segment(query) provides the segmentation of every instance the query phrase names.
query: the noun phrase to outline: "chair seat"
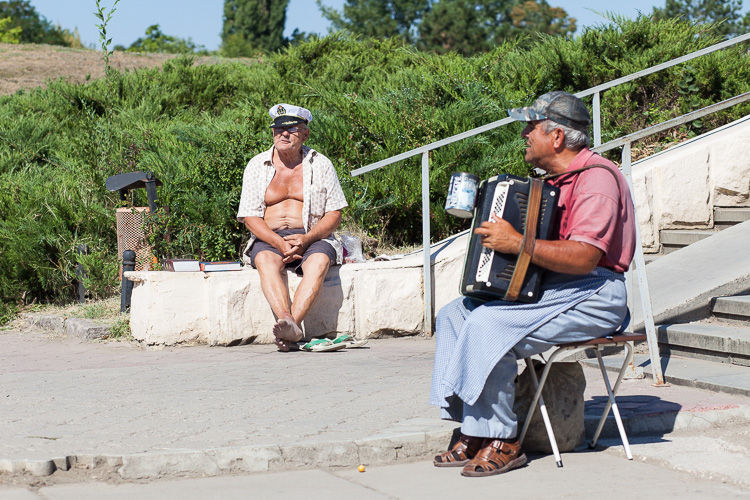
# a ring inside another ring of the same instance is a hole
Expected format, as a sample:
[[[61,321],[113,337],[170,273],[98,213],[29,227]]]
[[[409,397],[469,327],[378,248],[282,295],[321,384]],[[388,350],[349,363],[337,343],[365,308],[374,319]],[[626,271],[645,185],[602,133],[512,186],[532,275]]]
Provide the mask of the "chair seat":
[[[581,348],[611,345],[614,346],[621,345],[626,342],[635,342],[646,341],[647,339],[645,334],[620,333],[615,335],[592,339],[587,341],[565,343],[557,345],[558,348],[572,348],[579,347]]]

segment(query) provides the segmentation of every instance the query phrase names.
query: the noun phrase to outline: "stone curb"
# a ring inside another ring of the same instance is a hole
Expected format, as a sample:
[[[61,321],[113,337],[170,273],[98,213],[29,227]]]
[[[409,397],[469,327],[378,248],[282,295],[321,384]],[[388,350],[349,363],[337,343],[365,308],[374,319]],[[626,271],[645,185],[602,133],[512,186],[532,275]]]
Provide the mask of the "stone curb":
[[[424,460],[444,450],[453,433],[453,429],[444,429],[439,431],[413,432],[376,436],[350,441],[309,442],[292,445],[268,445],[216,448],[204,450],[189,450],[121,455],[75,455],[44,460],[24,460],[0,459],[0,472],[38,476],[49,476],[57,470],[81,469],[98,470],[107,469],[126,480],[139,480],[181,476],[216,476],[225,474],[271,472],[317,468],[353,467],[359,464],[372,465],[385,465],[397,462]],[[623,415],[623,422],[629,437],[663,435],[680,430],[702,430],[727,424],[750,424],[750,406],[733,405],[728,408],[634,415]],[[611,414],[602,431],[601,439],[617,438],[619,445],[619,434]],[[598,422],[598,417],[587,416],[585,422],[587,438],[592,436]]]
[[[84,318],[70,318],[65,316],[49,315],[28,314],[23,316],[28,326],[52,331],[58,333],[76,337],[85,340],[94,340],[102,338],[110,334],[111,332],[108,326],[100,324]]]

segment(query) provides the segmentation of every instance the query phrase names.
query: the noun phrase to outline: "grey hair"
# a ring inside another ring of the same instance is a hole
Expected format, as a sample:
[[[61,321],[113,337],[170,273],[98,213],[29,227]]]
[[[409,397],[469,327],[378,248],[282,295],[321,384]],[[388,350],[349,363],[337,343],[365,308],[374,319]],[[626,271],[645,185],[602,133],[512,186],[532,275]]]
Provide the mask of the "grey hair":
[[[544,130],[547,135],[557,128],[563,129],[564,134],[564,144],[567,149],[578,150],[589,146],[590,142],[589,136],[587,132],[574,129],[556,122],[550,119],[546,119],[543,123]]]

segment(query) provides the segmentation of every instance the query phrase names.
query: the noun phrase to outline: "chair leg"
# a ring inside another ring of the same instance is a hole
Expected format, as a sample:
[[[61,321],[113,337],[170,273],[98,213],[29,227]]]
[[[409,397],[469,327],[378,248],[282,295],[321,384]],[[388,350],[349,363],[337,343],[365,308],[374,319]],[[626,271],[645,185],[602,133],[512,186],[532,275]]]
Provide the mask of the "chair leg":
[[[563,467],[561,456],[559,451],[546,407],[542,396],[542,392],[552,360],[551,358],[545,367],[542,377],[541,383],[537,381],[536,375],[531,358],[525,358],[526,367],[535,388],[535,394],[530,406],[522,431],[518,440],[522,444],[528,430],[529,425],[538,403],[556,463],[558,467]]]
[[[594,447],[599,437],[610,410],[612,410],[621,438],[627,459],[631,460],[633,459],[628,440],[615,398],[616,393],[619,387],[627,368],[632,352],[632,348],[629,343],[625,343],[627,350],[625,360],[620,370],[614,389],[611,388],[610,383],[599,349],[594,350],[596,355],[608,395],[608,401],[601,417],[596,431],[590,446]]]

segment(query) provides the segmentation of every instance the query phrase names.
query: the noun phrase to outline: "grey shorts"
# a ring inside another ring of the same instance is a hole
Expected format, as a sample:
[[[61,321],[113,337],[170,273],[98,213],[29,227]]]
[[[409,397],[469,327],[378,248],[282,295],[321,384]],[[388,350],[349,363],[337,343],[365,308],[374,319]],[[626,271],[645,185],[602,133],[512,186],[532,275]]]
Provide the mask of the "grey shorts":
[[[301,261],[296,260],[285,265],[285,267],[290,268],[297,274],[301,276],[303,274],[302,265],[310,255],[321,253],[329,257],[330,265],[336,265],[336,252],[332,245],[322,240],[318,240],[313,243],[305,250]],[[251,265],[256,269],[255,261],[257,254],[262,251],[270,251],[280,256],[283,256],[281,252],[270,244],[260,240],[256,240],[251,248],[250,253]],[[281,237],[293,234],[305,234],[305,230],[301,228],[296,229],[292,229],[273,231]]]

